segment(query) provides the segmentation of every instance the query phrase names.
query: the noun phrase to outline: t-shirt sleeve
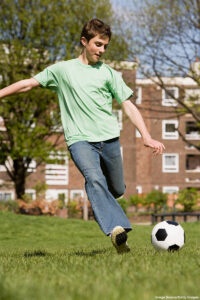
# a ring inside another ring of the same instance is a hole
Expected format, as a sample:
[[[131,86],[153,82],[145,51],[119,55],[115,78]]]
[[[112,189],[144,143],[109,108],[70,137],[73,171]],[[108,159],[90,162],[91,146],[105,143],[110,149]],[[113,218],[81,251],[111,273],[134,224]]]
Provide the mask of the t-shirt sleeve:
[[[116,71],[110,68],[110,74],[111,76],[109,82],[108,81],[109,88],[113,96],[117,101],[120,104],[129,98],[133,95],[133,90],[126,85],[121,75]]]
[[[46,68],[41,72],[34,76],[35,79],[39,82],[42,87],[52,90],[56,91],[58,87],[58,73],[59,69],[58,67],[58,63]]]

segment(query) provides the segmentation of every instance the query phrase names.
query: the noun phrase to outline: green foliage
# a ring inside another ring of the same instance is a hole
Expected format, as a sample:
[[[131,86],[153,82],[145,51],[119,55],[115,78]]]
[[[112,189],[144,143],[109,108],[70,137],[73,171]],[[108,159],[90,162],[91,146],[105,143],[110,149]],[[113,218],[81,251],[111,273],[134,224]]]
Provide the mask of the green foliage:
[[[136,212],[137,211],[139,203],[140,204],[144,204],[144,199],[143,197],[138,195],[139,194],[134,194],[136,195],[131,195],[129,199],[129,205],[131,205],[135,207],[136,208]]]
[[[137,206],[139,204],[143,204],[144,198],[143,196],[136,194],[130,196],[129,201],[130,205]]]
[[[12,200],[8,200],[6,201],[1,201],[0,204],[0,210],[4,210],[6,211],[13,212],[17,213],[19,210],[19,206],[17,202],[17,201]]]
[[[73,218],[77,216],[79,212],[80,212],[78,208],[78,204],[77,201],[70,199],[68,199],[67,207],[68,209],[68,214],[69,218]]]
[[[167,202],[167,194],[160,192],[162,191],[157,190],[153,190],[153,191],[146,195],[145,199],[144,200],[144,204],[148,207],[149,207],[153,204],[155,211],[162,209],[166,204]]]
[[[126,198],[122,197],[123,198],[118,198],[117,200],[121,207],[125,213],[127,212],[128,204],[128,202]]]
[[[184,189],[180,191],[178,195],[178,200],[177,198],[176,203],[183,205],[184,209],[185,212],[189,212],[193,210],[195,205],[197,204],[199,196],[197,189],[193,188],[189,188],[191,189]]]
[[[37,182],[35,186],[32,188],[35,189],[36,193],[36,198],[39,199],[45,199],[45,193],[48,188],[48,185],[45,183],[41,182]]]
[[[59,199],[59,203],[58,208],[60,209],[62,209],[68,206],[65,204],[65,194],[63,193],[64,194],[59,194],[58,201]]]

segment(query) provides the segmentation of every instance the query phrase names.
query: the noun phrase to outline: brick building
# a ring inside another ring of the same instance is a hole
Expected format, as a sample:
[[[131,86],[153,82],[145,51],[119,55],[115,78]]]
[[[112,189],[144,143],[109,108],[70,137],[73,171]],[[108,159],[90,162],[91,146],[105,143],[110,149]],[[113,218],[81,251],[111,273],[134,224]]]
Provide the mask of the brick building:
[[[166,148],[165,153],[161,156],[157,157],[153,157],[142,148],[142,142],[137,132],[136,137],[136,163],[137,167],[136,176],[136,185],[139,192],[146,193],[153,189],[158,189],[164,192],[170,193],[179,191],[180,189],[194,187],[200,190],[200,152],[194,147],[186,142],[190,142],[195,144],[200,142],[200,133],[190,113],[177,117],[177,111],[180,107],[177,102],[172,99],[172,94],[181,101],[191,105],[187,101],[190,96],[195,97],[197,105],[200,103],[200,90],[196,83],[189,77],[184,78],[178,77],[174,78],[162,78],[167,90],[162,89],[150,79],[137,79],[136,82],[138,93],[138,97],[137,102],[151,134],[153,138],[157,139],[163,142]]]
[[[177,127],[187,140],[196,141],[200,141],[200,135],[190,115],[186,115],[177,119],[175,112],[176,104],[169,96],[166,91],[161,89],[151,81],[147,79],[136,79],[136,73],[134,67],[134,63],[122,63],[119,68],[115,67],[122,75],[127,84],[137,93],[134,99],[144,118],[149,131],[154,139],[157,139],[165,144],[166,150],[163,155],[154,157],[151,150],[144,147],[139,133],[123,113],[118,104],[114,103],[114,111],[118,118],[121,129],[121,137],[120,137],[124,168],[125,178],[127,188],[125,196],[128,197],[132,194],[137,193],[147,193],[154,189],[158,189],[168,193],[176,192],[182,188],[193,187],[200,189],[200,153],[195,149],[187,145],[178,134]],[[68,157],[66,147],[66,157],[60,157],[60,163],[43,165],[37,168],[34,161],[29,168],[32,173],[27,179],[26,186],[26,192],[35,198],[35,191],[33,187],[39,182],[47,183],[46,200],[58,199],[61,195],[65,197],[65,201],[70,198],[71,199],[85,196],[84,185],[84,181],[81,175],[73,163]],[[200,95],[200,91],[195,83],[190,78],[164,78],[170,92],[178,96],[179,94],[179,87],[184,88],[188,94],[195,93]],[[7,174],[4,166],[0,164],[0,200],[15,199],[14,187]],[[5,130],[3,126],[3,120],[0,119],[0,130]]]

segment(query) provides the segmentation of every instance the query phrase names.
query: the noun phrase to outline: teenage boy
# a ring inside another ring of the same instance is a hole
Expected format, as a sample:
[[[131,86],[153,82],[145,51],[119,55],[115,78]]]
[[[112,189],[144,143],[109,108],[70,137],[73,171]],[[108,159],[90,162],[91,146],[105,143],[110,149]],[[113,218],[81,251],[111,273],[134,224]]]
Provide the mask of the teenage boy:
[[[129,99],[133,93],[131,89],[126,85],[121,77],[117,72],[99,60],[105,52],[111,38],[111,33],[110,26],[98,19],[92,19],[84,25],[81,35],[80,40],[82,51],[78,58],[65,61],[54,64],[32,78],[17,82],[5,88],[0,91],[0,98],[16,93],[29,91],[34,87],[40,86],[57,92],[60,106],[62,123],[66,142],[72,158],[75,164],[85,178],[85,186],[88,198],[94,211],[95,218],[101,229],[106,235],[111,236],[111,240],[118,253],[128,252],[130,250],[127,241],[127,232],[131,230],[131,225],[116,199],[124,194],[125,188],[119,138],[120,133],[118,124],[116,119],[112,112],[112,101],[114,97],[122,107],[132,122],[138,129],[143,137],[144,145],[152,148],[155,154],[161,154],[164,149],[164,145],[156,140],[153,140],[147,130],[141,115],[133,103]]]

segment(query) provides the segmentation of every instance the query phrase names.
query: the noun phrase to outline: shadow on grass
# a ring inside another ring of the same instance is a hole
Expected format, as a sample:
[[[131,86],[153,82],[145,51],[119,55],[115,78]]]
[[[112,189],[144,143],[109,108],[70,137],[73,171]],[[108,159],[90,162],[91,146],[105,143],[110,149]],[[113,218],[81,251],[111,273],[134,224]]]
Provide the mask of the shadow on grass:
[[[73,255],[79,256],[90,257],[95,256],[100,254],[104,254],[109,250],[103,249],[101,250],[93,250],[89,252],[79,251],[76,252],[71,254],[71,255],[75,256]]]
[[[29,257],[43,257],[47,255],[47,253],[43,251],[37,250],[39,251],[35,250],[37,251],[30,252],[26,252],[24,253],[24,257],[28,258]]]

